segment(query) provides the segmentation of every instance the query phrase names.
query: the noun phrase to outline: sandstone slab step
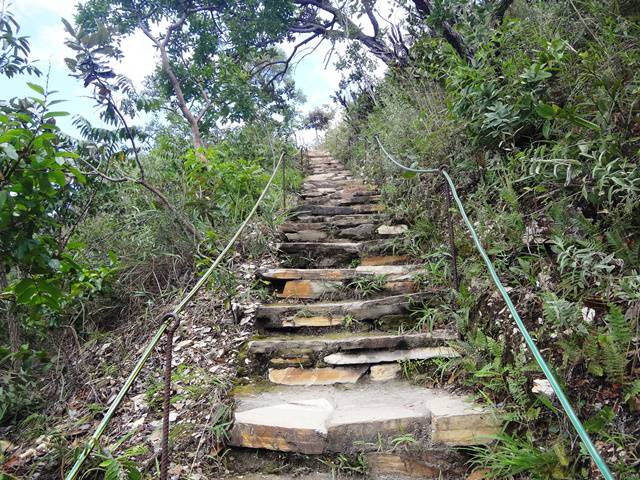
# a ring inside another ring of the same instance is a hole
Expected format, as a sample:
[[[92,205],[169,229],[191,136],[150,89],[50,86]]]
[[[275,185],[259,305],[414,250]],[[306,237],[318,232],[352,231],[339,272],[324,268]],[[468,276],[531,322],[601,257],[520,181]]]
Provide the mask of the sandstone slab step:
[[[343,286],[342,282],[337,281],[317,280],[293,280],[291,281],[287,281],[282,292],[277,296],[281,298],[298,299],[316,299],[328,294],[338,292]]]
[[[368,266],[362,265],[355,268],[347,269],[299,269],[275,268],[258,270],[257,276],[266,280],[326,280],[333,281],[350,280],[358,277],[373,276],[373,277],[382,276],[390,280],[402,280],[410,278],[414,274],[420,271],[420,265],[398,265]]]
[[[335,367],[313,368],[304,368],[290,367],[282,369],[273,368],[269,370],[269,381],[276,384],[285,385],[327,385],[349,383],[355,383],[364,375],[367,370],[366,366],[360,366],[358,367]]]
[[[371,321],[380,319],[386,316],[407,314],[413,306],[424,302],[436,300],[440,293],[438,289],[413,294],[389,296],[377,299],[350,301],[313,303],[304,305],[283,303],[269,304],[259,306],[256,311],[256,318],[265,328],[274,328],[283,327],[285,322],[290,321],[295,318],[321,316],[330,318],[350,316],[353,320],[362,321]]]
[[[287,299],[310,300],[315,300],[329,296],[335,300],[342,298],[351,298],[358,295],[358,291],[353,284],[334,281],[320,280],[294,280],[287,281],[282,291],[276,295],[279,298]],[[380,284],[376,284],[376,290],[367,294],[367,297],[377,297],[388,295],[409,294],[414,293],[418,290],[418,286],[415,282],[408,280],[401,281],[390,281]]]
[[[349,332],[331,335],[322,335],[302,336],[296,335],[276,336],[263,339],[250,341],[248,345],[248,351],[253,354],[275,354],[291,352],[302,353],[321,352],[325,354],[362,349],[374,350],[391,349],[408,349],[425,347],[440,346],[457,339],[457,335],[445,330],[435,330],[427,333],[401,334],[397,335],[376,333],[362,334],[356,334]]]
[[[383,206],[379,204],[358,204],[350,206],[337,206],[325,205],[303,204],[296,207],[296,212],[308,215],[317,215],[321,216],[334,215],[348,215],[366,213],[378,213],[383,211]]]
[[[323,224],[325,228],[337,228],[344,227],[346,228],[356,226],[363,224],[374,224],[380,220],[380,216],[377,214],[364,214],[342,215],[327,216],[321,215],[314,215],[300,214],[296,216],[296,221],[290,222],[285,222],[281,228],[292,229],[296,228],[296,224],[310,223],[317,224]]]
[[[410,263],[410,257],[402,255],[398,256],[368,256],[363,258],[360,264],[362,266],[373,266],[396,265]]]
[[[401,382],[361,383],[337,388],[322,386],[277,386],[255,394],[247,393],[235,395],[236,409],[229,442],[234,446],[311,454],[332,453],[349,453],[377,450],[379,440],[386,444],[399,435],[411,435],[426,446],[442,444],[453,445],[459,440],[461,445],[485,441],[476,432],[492,431],[497,434],[499,424],[490,412],[470,404],[462,397],[440,390],[428,389]]]
[[[452,358],[461,356],[454,348],[438,346],[439,347],[429,347],[415,348],[406,350],[372,351],[359,352],[355,353],[349,352],[348,353],[342,352],[332,354],[324,357],[324,362],[331,365],[373,364],[413,360],[424,360],[434,358]]]

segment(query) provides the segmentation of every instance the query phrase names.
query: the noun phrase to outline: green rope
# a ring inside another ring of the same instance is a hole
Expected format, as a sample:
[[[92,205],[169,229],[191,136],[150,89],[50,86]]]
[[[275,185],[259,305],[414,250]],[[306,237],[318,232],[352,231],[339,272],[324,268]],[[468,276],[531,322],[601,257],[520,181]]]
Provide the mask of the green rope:
[[[80,454],[69,473],[65,476],[65,480],[75,480],[83,464],[95,447],[103,434],[108,424],[130,388],[140,373],[144,365],[175,316],[179,314],[205,283],[231,248],[257,210],[271,185],[285,156],[285,152],[283,152],[258,200],[244,221],[224,249],[209,268],[182,300],[172,311],[163,317],[165,319],[152,338],[116,397],[111,404],[98,426]]]
[[[435,173],[440,172],[445,178],[451,190],[455,202],[466,226],[472,237],[473,241],[487,268],[493,281],[501,294],[527,345],[558,398],[566,414],[585,445],[591,457],[606,480],[614,480],[613,476],[575,412],[572,406],[542,355],[517,311],[510,297],[502,283],[473,226],[468,217],[452,180],[446,170],[424,169],[418,169],[404,166],[391,157],[386,151],[377,136],[375,137],[384,152],[391,161],[402,169],[418,173]]]

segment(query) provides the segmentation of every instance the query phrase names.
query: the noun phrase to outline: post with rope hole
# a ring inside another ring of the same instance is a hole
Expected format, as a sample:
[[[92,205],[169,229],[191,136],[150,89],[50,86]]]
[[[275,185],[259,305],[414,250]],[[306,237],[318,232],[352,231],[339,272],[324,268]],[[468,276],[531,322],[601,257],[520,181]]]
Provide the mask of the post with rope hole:
[[[172,323],[165,333],[166,338],[165,353],[164,383],[163,402],[163,417],[161,447],[160,480],[167,480],[170,460],[169,432],[170,426],[170,411],[171,389],[172,363],[173,341],[174,335],[180,324],[180,318],[175,314],[171,313],[169,317],[173,319]]]
[[[457,249],[455,244],[454,229],[452,214],[452,202],[450,186],[448,184],[445,179],[443,187],[443,192],[445,200],[445,205],[447,218],[448,240],[450,253],[451,273],[452,283],[455,290],[459,292],[459,280],[457,268]],[[439,168],[441,172],[445,172],[447,167],[443,165]]]
[[[283,211],[286,211],[286,154],[283,149],[282,166],[282,205]]]

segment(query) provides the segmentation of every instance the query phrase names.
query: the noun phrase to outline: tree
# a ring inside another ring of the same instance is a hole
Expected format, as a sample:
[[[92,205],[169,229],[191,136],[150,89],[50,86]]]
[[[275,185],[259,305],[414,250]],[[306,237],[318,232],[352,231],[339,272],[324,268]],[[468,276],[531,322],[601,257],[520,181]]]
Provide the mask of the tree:
[[[305,128],[311,129],[315,130],[316,136],[316,140],[318,137],[318,131],[327,129],[329,125],[334,116],[334,113],[324,108],[319,107],[309,112],[303,121],[303,124]]]
[[[17,74],[25,73],[41,75],[40,70],[29,62],[28,58],[30,51],[28,37],[22,36],[17,36],[20,27],[9,8],[9,3],[5,0],[0,0],[0,74],[10,78]]]
[[[70,194],[83,186],[85,178],[74,165],[75,154],[71,150],[72,145],[62,138],[54,118],[68,114],[51,109],[59,101],[51,100],[51,92],[36,84],[28,83],[34,95],[23,99],[14,98],[0,105],[0,288],[10,347],[14,353],[21,344],[20,323],[15,306],[22,306],[27,309],[32,320],[37,321],[44,311],[59,309],[63,300],[65,280],[61,274],[69,273],[77,267],[73,259],[65,254],[68,238],[65,233],[64,213],[70,208]],[[29,46],[24,38],[13,44],[9,41],[0,55],[3,63],[0,72],[9,77],[21,72],[38,73],[28,61]],[[3,10],[0,24],[5,38],[12,36],[9,26],[13,25],[17,31],[18,25],[8,11]]]
[[[250,111],[259,93],[259,84],[245,65],[255,57],[257,51],[283,39],[286,33],[286,25],[291,12],[291,4],[280,0],[256,0],[244,2],[213,2],[209,0],[165,0],[160,2],[145,0],[90,0],[79,7],[76,22],[89,33],[98,31],[99,26],[104,26],[111,36],[110,42],[117,46],[123,37],[139,31],[149,38],[159,54],[160,62],[158,70],[154,77],[154,84],[180,113],[189,127],[194,147],[197,151],[205,146],[203,127],[229,120],[238,120],[241,115]],[[121,54],[117,48],[106,54],[115,57]]]
[[[442,38],[453,48],[460,58],[469,63],[473,60],[473,49],[454,26],[468,16],[479,18],[493,26],[499,24],[513,0],[486,0],[478,2],[414,0],[397,4],[407,13],[403,22],[416,28],[417,32],[408,31],[386,19],[377,7],[376,0],[359,0],[355,2],[337,3],[331,0],[292,0],[298,8],[289,29],[294,34],[310,35],[300,41],[299,46],[318,38],[332,41],[349,40],[360,42],[373,54],[389,66],[407,67],[410,57],[411,37],[424,33],[437,38]],[[364,18],[364,25],[359,21]]]

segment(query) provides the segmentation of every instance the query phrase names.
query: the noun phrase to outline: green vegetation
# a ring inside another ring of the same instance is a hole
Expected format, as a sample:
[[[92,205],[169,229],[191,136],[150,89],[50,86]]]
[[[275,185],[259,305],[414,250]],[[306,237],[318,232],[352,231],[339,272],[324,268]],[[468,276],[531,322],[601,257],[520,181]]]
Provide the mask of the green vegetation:
[[[239,319],[227,323],[237,294],[269,297],[263,281],[245,286],[237,268],[243,260],[253,265],[270,251],[276,225],[285,220],[282,196],[292,196],[302,179],[292,139],[297,126],[326,129],[333,114],[323,107],[297,119],[298,94],[289,71],[292,61],[316,40],[328,41],[343,77],[334,98],[344,109],[324,142],[334,155],[379,185],[391,224],[410,224],[409,233],[384,243],[388,251],[405,252],[423,260],[424,268],[415,280],[421,287],[445,290],[443,303],[418,306],[410,318],[392,318],[404,332],[456,326],[462,338],[460,358],[402,362],[402,376],[420,384],[465,386],[480,401],[497,407],[506,420],[505,430],[491,446],[470,449],[470,465],[489,469],[489,478],[590,479],[598,475],[555,398],[540,390],[542,375],[513,323],[455,209],[453,215],[461,288],[453,292],[442,176],[401,172],[379,148],[378,141],[404,164],[433,169],[446,167],[489,254],[531,332],[612,470],[620,478],[638,480],[640,388],[640,7],[633,0],[488,0],[479,2],[415,0],[397,3],[393,20],[383,19],[381,5],[371,1],[259,0],[220,3],[203,0],[86,0],[64,24],[71,53],[65,64],[93,100],[104,126],[74,115],[77,137],[60,130],[61,100],[30,56],[30,47],[7,1],[0,0],[0,76],[28,84],[30,96],[0,100],[0,429],[13,442],[34,442],[48,434],[40,463],[22,468],[24,477],[59,475],[78,453],[76,447],[111,399],[117,379],[155,328],[155,319],[207,268],[258,198],[283,150],[288,156],[286,179],[278,176],[258,215],[207,286],[205,301],[188,314],[212,319],[211,336],[232,337]],[[221,466],[231,410],[223,397],[246,354],[230,339],[216,353],[230,364],[176,368],[173,379],[180,389],[172,401],[212,406],[205,432],[213,439],[211,464]],[[124,434],[98,445],[83,478],[140,478],[154,467],[139,461],[149,453]],[[123,57],[122,42],[133,34],[143,34],[157,48],[157,65],[141,90],[113,68]],[[161,388],[153,358],[144,379],[146,405],[157,415]],[[338,455],[329,465],[334,473],[366,474],[365,457]],[[365,298],[384,289],[384,277],[358,277],[345,287]],[[172,441],[195,439],[196,424],[182,424],[172,431]],[[391,441],[394,450],[408,450],[416,440],[406,434]],[[52,424],[68,413],[73,434]],[[278,49],[286,39],[297,42],[289,56]],[[361,328],[352,316],[344,317],[345,328]],[[387,67],[381,79],[373,76],[378,61]],[[262,385],[235,389],[255,392],[271,387]]]
[[[341,124],[328,134],[327,143],[332,153],[383,186],[383,198],[391,215],[412,225],[403,249],[425,260],[426,267],[418,282],[431,287],[451,287],[442,176],[405,174],[386,158],[375,138],[402,163],[420,168],[437,168],[445,164],[457,187],[469,216],[533,336],[557,374],[582,419],[596,418],[605,404],[611,413],[590,431],[615,473],[629,479],[638,461],[637,440],[625,436],[638,430],[638,287],[640,283],[640,187],[638,86],[640,82],[640,11],[629,2],[567,2],[507,2],[501,18],[491,21],[491,3],[440,2],[428,12],[428,21],[439,33],[454,25],[461,44],[439,35],[420,35],[399,67],[390,69],[382,79],[375,82],[353,58],[344,60],[344,91],[340,93],[346,113]],[[463,357],[424,364],[403,362],[403,375],[428,384],[464,383],[486,403],[499,405],[509,424],[494,446],[474,450],[477,465],[489,468],[491,478],[593,478],[594,471],[555,399],[531,391],[541,372],[526,348],[458,216],[454,214],[461,286],[444,305],[419,308],[414,314],[415,329],[423,330],[455,322],[463,338]]]

